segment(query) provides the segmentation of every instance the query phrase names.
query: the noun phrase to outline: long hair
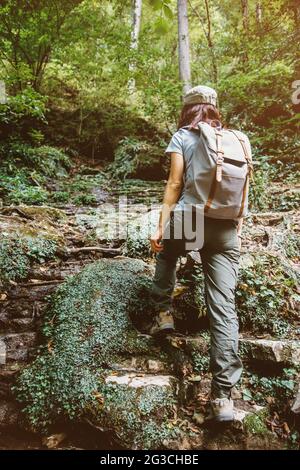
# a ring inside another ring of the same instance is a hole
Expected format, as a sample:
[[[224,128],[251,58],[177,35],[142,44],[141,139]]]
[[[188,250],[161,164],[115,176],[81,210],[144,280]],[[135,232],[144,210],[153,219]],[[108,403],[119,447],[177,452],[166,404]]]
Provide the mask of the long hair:
[[[214,105],[210,104],[186,104],[182,108],[178,124],[178,129],[185,126],[189,126],[189,130],[196,129],[199,122],[206,122],[215,127],[222,126],[220,113],[218,109]]]

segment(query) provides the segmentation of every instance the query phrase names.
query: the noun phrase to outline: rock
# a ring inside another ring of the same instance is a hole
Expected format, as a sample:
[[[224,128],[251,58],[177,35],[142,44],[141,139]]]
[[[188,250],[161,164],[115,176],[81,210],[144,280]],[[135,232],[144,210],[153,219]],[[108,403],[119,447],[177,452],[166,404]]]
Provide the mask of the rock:
[[[6,344],[4,340],[0,338],[0,365],[4,365],[6,362]]]
[[[175,374],[181,376],[186,376],[192,379],[193,376],[201,372],[207,372],[209,365],[209,336],[205,335],[189,336],[181,336],[171,335],[166,337],[163,347],[171,359]]]
[[[154,360],[150,359],[148,361],[147,367],[150,372],[157,373],[162,371],[165,369],[165,365],[162,361],[158,360]]]
[[[64,211],[60,209],[45,205],[41,206],[36,206],[20,205],[18,206],[11,206],[6,208],[1,211],[3,212],[13,214],[14,212],[22,216],[22,214],[25,218],[39,220],[45,222],[48,218],[52,222],[54,222],[62,220],[66,220],[67,217]]]
[[[234,419],[235,423],[237,423],[241,424],[244,422],[245,418],[253,415],[255,416],[256,415],[264,410],[265,410],[265,408],[257,405],[253,405],[252,408],[253,409],[243,410],[245,409],[234,408]]]
[[[64,433],[59,433],[43,438],[42,443],[45,446],[49,449],[53,449],[57,448],[60,444],[61,443],[66,439],[67,435]]]
[[[129,387],[136,388],[140,388],[149,386],[168,387],[172,388],[175,384],[171,382],[176,382],[176,379],[174,377],[166,375],[151,375],[141,374],[137,375],[133,373],[132,374],[128,374],[120,376],[112,375],[105,377],[105,383],[112,383],[120,385],[125,385]]]
[[[240,262],[239,260],[240,268],[242,269],[246,269],[254,266],[255,262],[255,256],[248,253],[244,254],[243,253],[240,257]]]
[[[5,345],[6,351],[6,361],[27,361],[29,356],[30,350],[35,346],[37,333],[29,332],[30,333],[10,334],[5,335],[0,338],[1,343]]]
[[[20,369],[21,367],[21,363],[10,363],[12,362],[1,365],[0,370],[0,397],[6,399],[10,399],[12,396],[11,388],[14,382],[15,377],[17,373]]]
[[[113,434],[116,439],[128,448],[135,449],[152,448],[158,445],[165,447],[168,440],[173,438],[181,433],[172,424],[173,409],[178,389],[177,378],[167,375],[153,375],[132,373],[121,375],[107,375],[105,379],[106,386],[98,398],[102,412],[101,421],[89,420],[98,427]]]
[[[19,421],[20,415],[20,410],[16,403],[12,401],[7,401],[1,400],[0,403],[0,427],[12,427],[17,425]]]
[[[21,371],[16,386],[17,397],[26,407],[26,414],[32,429],[45,429],[59,421],[77,418],[77,422],[87,420],[97,428],[108,429],[122,447],[133,449],[161,448],[165,440],[174,439],[181,432],[172,422],[179,392],[176,379],[165,373],[147,374],[147,366],[140,372],[114,370],[115,365],[120,365],[133,357],[145,358],[145,365],[149,359],[162,362],[167,370],[166,355],[154,346],[153,338],[139,333],[132,324],[130,316],[136,310],[144,311],[144,305],[147,300],[146,289],[152,278],[152,271],[144,261],[125,258],[103,259],[86,267],[79,273],[58,288],[53,297],[49,310],[45,315],[46,341],[40,353],[31,365]]]
[[[300,414],[300,382],[298,385],[298,388],[295,399],[292,405],[291,410],[294,414]]]
[[[295,365],[300,365],[300,341],[277,340],[255,339],[241,338],[240,340],[241,352],[250,359],[280,363],[285,363]]]

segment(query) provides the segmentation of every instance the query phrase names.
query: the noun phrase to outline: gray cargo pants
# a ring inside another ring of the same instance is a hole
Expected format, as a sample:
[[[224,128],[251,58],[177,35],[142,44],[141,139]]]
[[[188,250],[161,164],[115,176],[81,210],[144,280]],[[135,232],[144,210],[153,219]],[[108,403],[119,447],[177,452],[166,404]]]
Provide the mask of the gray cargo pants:
[[[205,282],[205,299],[209,318],[211,337],[210,360],[210,368],[213,376],[212,385],[212,396],[216,398],[228,397],[232,388],[239,380],[242,370],[242,364],[238,354],[238,321],[235,306],[235,291],[237,279],[240,253],[238,245],[237,226],[235,220],[227,220],[215,219],[204,217],[204,244],[200,251]],[[164,250],[156,255],[156,269],[151,291],[151,297],[155,310],[167,310],[171,308],[172,296],[176,278],[176,264],[179,256],[185,253],[184,240],[163,240]]]

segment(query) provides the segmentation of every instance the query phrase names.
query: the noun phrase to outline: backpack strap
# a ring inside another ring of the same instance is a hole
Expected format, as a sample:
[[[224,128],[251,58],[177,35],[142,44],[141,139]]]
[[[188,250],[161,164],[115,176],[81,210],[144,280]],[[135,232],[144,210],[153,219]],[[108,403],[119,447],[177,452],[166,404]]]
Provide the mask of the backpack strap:
[[[248,168],[247,174],[245,182],[243,189],[242,199],[240,209],[237,217],[239,218],[241,217],[243,213],[246,200],[247,191],[250,178],[252,181],[253,177],[253,167],[251,158],[248,152],[246,144],[244,139],[239,136],[234,130],[230,130],[236,137],[239,141],[243,149]]]
[[[216,168],[215,177],[213,178],[208,198],[206,203],[204,207],[204,213],[205,213],[210,209],[215,193],[217,187],[217,183],[221,181],[222,179],[222,166],[224,158],[224,152],[221,145],[222,139],[222,134],[221,130],[215,128],[216,140],[217,155]]]
[[[221,145],[222,141],[222,132],[219,130],[215,130],[216,140],[217,155],[217,159],[216,164],[217,164],[216,171],[216,181],[219,182],[222,180],[222,166],[224,159],[224,150],[223,150]]]
[[[253,179],[253,166],[251,158],[248,152],[245,140],[237,134],[234,130],[230,129],[229,128],[230,133],[231,131],[239,141],[243,149],[244,154],[248,167],[248,174],[251,180]]]

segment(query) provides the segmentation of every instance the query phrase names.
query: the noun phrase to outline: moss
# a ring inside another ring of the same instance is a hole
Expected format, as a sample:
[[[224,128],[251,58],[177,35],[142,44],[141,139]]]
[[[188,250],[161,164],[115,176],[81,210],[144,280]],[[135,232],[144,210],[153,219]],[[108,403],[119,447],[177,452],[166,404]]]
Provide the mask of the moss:
[[[243,422],[244,428],[246,432],[252,435],[258,435],[265,436],[265,435],[270,433],[265,422],[268,416],[268,412],[267,410],[263,410],[260,412],[248,414],[245,418]]]
[[[144,423],[152,420],[158,436],[163,422],[167,422],[173,402],[171,389],[147,386],[139,388],[118,386],[105,382],[105,377],[114,364],[131,355],[149,354],[149,349],[153,344],[152,338],[140,336],[131,323],[129,315],[136,307],[143,308],[145,286],[151,277],[151,273],[146,264],[139,260],[125,259],[112,260],[104,259],[89,266],[58,288],[52,299],[51,305],[47,313],[43,331],[45,339],[39,354],[33,363],[22,371],[17,383],[16,392],[18,398],[22,403],[31,426],[36,429],[45,429],[59,419],[79,419],[83,416],[89,417],[100,426],[104,425],[117,432],[125,443],[141,447],[144,434]],[[151,439],[148,431],[147,442],[152,446],[157,438]]]
[[[27,277],[31,263],[34,262],[42,262],[55,256],[57,249],[57,243],[53,240],[39,236],[35,237],[28,235],[16,238],[17,237],[6,236],[2,235],[0,242],[0,280],[6,282],[24,279]]]
[[[296,273],[292,272],[291,267],[284,263],[278,256],[262,253],[254,260],[254,266],[242,268],[240,271],[239,281],[236,296],[239,319],[242,328],[261,333],[266,332],[278,337],[286,336],[289,332],[293,319],[297,319],[297,314],[291,307],[296,299],[297,295],[297,287],[298,281]]]
[[[128,448],[153,449],[157,446],[162,447],[163,440],[175,437],[176,431],[171,423],[172,413],[172,407],[174,403],[174,397],[171,388],[156,386],[149,386],[141,388],[135,388],[124,386],[109,384],[111,385],[104,385],[101,390],[103,398],[103,403],[101,423],[114,431],[117,439],[122,442],[122,445]]]
[[[21,205],[17,208],[28,217],[37,220],[43,221],[43,222],[47,219],[53,222],[66,220],[67,218],[66,214],[62,210],[52,207],[44,205],[45,206],[25,206]]]

